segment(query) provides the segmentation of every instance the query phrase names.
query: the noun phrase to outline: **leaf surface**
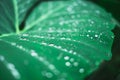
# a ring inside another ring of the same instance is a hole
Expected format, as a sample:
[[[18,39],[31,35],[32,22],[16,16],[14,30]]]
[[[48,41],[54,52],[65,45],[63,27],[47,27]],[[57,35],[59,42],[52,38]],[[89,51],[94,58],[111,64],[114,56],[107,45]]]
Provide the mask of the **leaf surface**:
[[[27,12],[30,8],[37,0],[23,0],[25,1],[21,0],[10,0],[4,1],[6,0],[0,0],[0,34],[14,33],[15,32],[19,33],[19,26],[23,20]]]
[[[112,32],[110,31],[114,28],[115,24],[110,14],[109,14],[105,11],[91,2],[84,0],[77,0],[73,1],[67,1],[47,2],[43,3],[34,9],[34,10],[30,15],[26,22],[26,26],[22,33],[18,34],[11,35],[3,37],[0,38],[0,50],[3,52],[0,52],[0,66],[2,66],[0,74],[2,75],[5,74],[9,77],[0,77],[1,79],[6,80],[12,79],[13,80],[84,80],[85,77],[98,68],[99,64],[104,60],[110,60],[111,56],[111,49],[113,38],[114,37]]]

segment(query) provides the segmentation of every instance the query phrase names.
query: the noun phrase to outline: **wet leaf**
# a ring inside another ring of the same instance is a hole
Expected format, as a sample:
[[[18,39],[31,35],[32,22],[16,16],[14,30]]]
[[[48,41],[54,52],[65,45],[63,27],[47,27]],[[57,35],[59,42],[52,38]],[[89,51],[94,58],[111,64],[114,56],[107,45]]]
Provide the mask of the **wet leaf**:
[[[6,0],[0,0],[0,34],[14,33],[15,32],[19,33],[19,26],[22,21],[24,18],[26,14],[26,13],[29,9],[37,0],[24,0],[26,1],[20,0],[10,0],[4,1]]]
[[[5,80],[60,80],[84,80],[85,77],[98,68],[99,64],[104,60],[110,60],[111,56],[111,47],[113,40],[114,37],[112,32],[111,31],[115,26],[115,24],[111,15],[106,12],[106,11],[94,4],[89,1],[83,0],[79,0],[71,1],[73,0],[69,1],[55,1],[45,2],[36,7],[33,11],[29,16],[26,22],[26,26],[24,30],[19,34],[12,34],[4,36],[1,36],[0,41],[0,50],[3,52],[0,52],[0,64],[1,68],[0,71],[0,75],[4,75],[4,74],[8,77],[0,76],[0,79]]]

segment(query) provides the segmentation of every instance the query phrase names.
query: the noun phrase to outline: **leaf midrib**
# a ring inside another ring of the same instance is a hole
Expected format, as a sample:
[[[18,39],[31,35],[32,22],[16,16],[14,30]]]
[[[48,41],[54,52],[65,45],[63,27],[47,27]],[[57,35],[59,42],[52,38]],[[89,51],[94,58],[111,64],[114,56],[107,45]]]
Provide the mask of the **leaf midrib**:
[[[16,32],[18,35],[20,31],[19,28],[19,16],[18,11],[17,0],[13,0],[14,9],[15,17],[15,26]]]

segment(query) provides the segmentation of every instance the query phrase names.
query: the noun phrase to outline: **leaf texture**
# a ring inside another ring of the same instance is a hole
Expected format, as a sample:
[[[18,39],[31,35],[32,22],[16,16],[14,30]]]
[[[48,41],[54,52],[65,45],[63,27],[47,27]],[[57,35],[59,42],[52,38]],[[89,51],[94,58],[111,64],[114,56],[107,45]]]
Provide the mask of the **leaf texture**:
[[[0,52],[0,64],[1,68],[0,71],[0,75],[4,75],[4,74],[8,77],[4,77],[0,76],[0,79],[5,80],[10,80],[8,79],[15,80],[84,80],[85,77],[98,68],[99,64],[104,60],[110,60],[111,56],[111,49],[112,43],[114,36],[111,30],[115,27],[115,23],[114,23],[111,15],[104,10],[89,1],[83,0],[73,0],[75,1],[70,0],[72,1],[67,1],[45,2],[40,5],[36,7],[30,15],[26,22],[26,26],[22,33],[18,34],[8,35],[10,36],[4,36],[0,38],[0,50],[3,52]]]
[[[24,0],[26,1],[20,0],[10,0],[4,1],[6,0],[0,0],[0,34],[14,33],[15,32],[19,33],[19,26],[20,24],[23,20],[26,14],[26,13],[30,8],[37,0]]]

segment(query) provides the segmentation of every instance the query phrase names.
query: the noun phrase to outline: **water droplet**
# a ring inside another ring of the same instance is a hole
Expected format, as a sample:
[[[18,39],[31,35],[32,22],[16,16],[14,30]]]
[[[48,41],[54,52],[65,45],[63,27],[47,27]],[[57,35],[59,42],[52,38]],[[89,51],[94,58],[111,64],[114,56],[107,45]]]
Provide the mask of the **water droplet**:
[[[88,32],[91,32],[91,30],[88,30]]]
[[[71,58],[70,61],[73,62],[74,62],[74,58]]]
[[[17,44],[13,42],[10,44],[14,46]]]
[[[38,54],[33,50],[30,51],[32,56],[38,56]]]
[[[96,37],[98,37],[97,33],[95,36]]]
[[[48,72],[44,75],[48,78],[52,78],[53,76],[53,74],[49,72]]]
[[[49,44],[49,46],[54,46],[54,44]]]
[[[29,35],[27,34],[23,34],[24,35],[21,35],[25,37]]]
[[[87,38],[88,37],[91,35],[87,34]]]
[[[50,32],[52,32],[55,31],[51,28],[50,27],[48,31]]]
[[[74,62],[73,64],[74,66],[78,66],[78,62]]]
[[[0,60],[3,61],[4,61],[4,57],[2,56],[0,56]]]
[[[44,42],[40,43],[43,45],[47,45],[48,44]]]
[[[49,68],[52,70],[56,69],[55,68],[55,66],[51,64],[50,63]]]
[[[78,53],[74,52],[73,51],[73,55],[76,55]]]
[[[100,14],[100,11],[98,10],[94,11],[98,14]]]
[[[61,24],[59,25],[63,26],[64,22],[62,21],[58,23]]]
[[[70,62],[66,62],[65,65],[67,66],[71,66],[71,63]]]
[[[69,60],[69,56],[65,56],[64,58],[65,60]]]
[[[73,50],[70,50],[69,53],[73,53]]]
[[[80,73],[84,73],[85,69],[84,71],[84,68],[80,68],[79,71]]]
[[[67,10],[68,12],[72,12],[72,7],[68,7]]]

